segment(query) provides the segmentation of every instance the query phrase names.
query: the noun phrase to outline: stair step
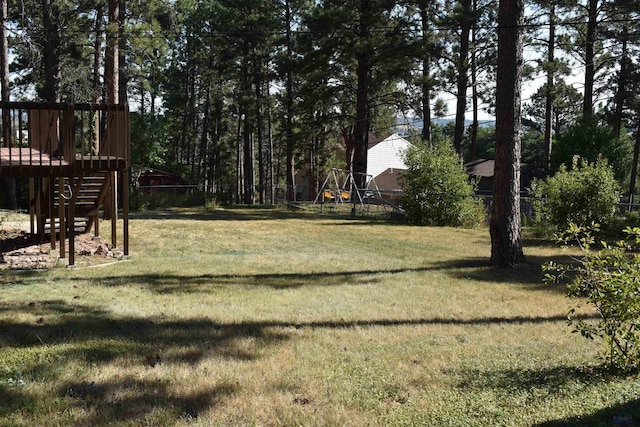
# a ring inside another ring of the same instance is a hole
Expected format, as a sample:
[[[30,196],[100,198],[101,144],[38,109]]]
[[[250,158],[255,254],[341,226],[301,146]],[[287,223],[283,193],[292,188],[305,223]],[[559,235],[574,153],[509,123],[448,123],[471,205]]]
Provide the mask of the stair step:
[[[86,218],[76,218],[74,222],[74,232],[79,233],[84,233],[87,231],[87,227],[88,219]],[[47,234],[51,232],[51,224],[50,219],[47,219],[44,225],[44,233]],[[60,222],[57,217],[54,222],[54,225],[56,233],[59,233],[60,229]]]
[[[70,195],[70,187],[75,189],[75,210],[74,215],[80,218],[85,217],[84,221],[88,223],[94,222],[99,214],[99,208],[98,201],[100,196],[104,194],[104,189],[108,176],[106,175],[93,175],[86,176],[81,179],[77,177],[70,179],[65,177],[63,183],[64,189],[61,195],[59,191],[59,180],[53,180],[50,185],[54,201],[53,206],[53,212],[58,213],[60,209],[60,204],[64,205],[66,211],[71,203],[68,197]],[[42,207],[41,215],[47,218],[51,215],[50,205],[45,203]]]

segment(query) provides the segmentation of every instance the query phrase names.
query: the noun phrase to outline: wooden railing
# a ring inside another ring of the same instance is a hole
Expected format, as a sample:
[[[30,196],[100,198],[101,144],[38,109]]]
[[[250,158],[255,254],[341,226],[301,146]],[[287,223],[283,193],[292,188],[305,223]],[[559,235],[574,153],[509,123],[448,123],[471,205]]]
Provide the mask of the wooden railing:
[[[48,176],[71,175],[78,171],[93,170],[122,170],[130,168],[130,126],[128,106],[118,104],[51,104],[20,102],[0,103],[1,126],[0,135],[0,175],[37,176]]]

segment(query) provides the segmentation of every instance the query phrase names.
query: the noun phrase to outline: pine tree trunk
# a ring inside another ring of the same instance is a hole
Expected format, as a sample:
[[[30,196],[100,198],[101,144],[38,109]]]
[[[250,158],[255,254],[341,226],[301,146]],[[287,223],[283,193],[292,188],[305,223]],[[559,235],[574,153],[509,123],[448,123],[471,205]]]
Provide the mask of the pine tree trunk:
[[[584,90],[583,113],[583,117],[590,117],[593,113],[593,97],[595,73],[595,43],[597,26],[598,0],[589,0],[588,5],[588,16],[585,51],[585,71]]]
[[[475,156],[477,144],[479,122],[478,115],[479,106],[478,93],[478,84],[477,79],[478,75],[477,58],[477,36],[475,28],[471,30],[471,45],[470,58],[471,78],[472,100],[472,120],[469,153],[469,160],[475,160]],[[475,14],[477,10],[477,0],[473,0],[473,13]]]
[[[102,62],[103,22],[104,14],[104,2],[97,2],[96,7],[96,15],[94,29],[94,37],[95,37],[93,49],[94,49],[93,56],[93,102],[97,104],[100,103],[102,95],[102,87],[100,78],[101,74]],[[99,143],[100,137],[99,133],[100,125],[100,119],[98,114],[96,114],[94,120],[94,127],[92,144],[94,153],[99,152]]]
[[[356,117],[354,136],[354,144],[352,168],[356,185],[360,189],[365,187],[366,183],[367,158],[368,144],[368,130],[369,126],[368,115],[368,96],[369,72],[370,68],[368,60],[364,54],[358,58],[357,73]]]
[[[614,100],[615,108],[612,119],[613,119],[612,127],[615,136],[619,138],[621,134],[624,108],[627,95],[627,88],[629,77],[629,57],[628,40],[629,36],[626,24],[624,24],[623,32],[620,38],[621,46],[621,50],[619,75]]]
[[[118,71],[119,75],[118,79],[119,85],[118,89],[119,95],[119,103],[124,104],[128,104],[128,93],[127,89],[128,83],[126,57],[125,53],[127,48],[126,44],[125,31],[126,5],[126,0],[119,0],[119,14],[118,29],[119,35],[118,40],[119,44],[118,55]]]
[[[636,186],[638,170],[638,163],[640,160],[640,117],[636,120],[638,120],[635,140],[631,175],[630,179],[629,192],[629,210],[633,209],[632,208],[632,203],[634,195],[636,191]]]
[[[295,140],[293,134],[293,80],[291,63],[289,62],[286,71],[285,105],[286,113],[285,121],[286,143],[286,159],[285,164],[286,170],[285,174],[286,186],[286,198],[287,202],[291,202],[295,200],[295,165],[294,150]],[[292,38],[291,29],[292,23],[291,10],[289,0],[286,0],[285,4],[286,8],[286,39],[287,61],[292,61]]]
[[[43,19],[44,41],[42,55],[43,53],[44,71],[44,85],[42,89],[41,96],[46,102],[59,102],[59,94],[60,68],[58,51],[61,43],[58,25],[58,8],[49,0],[42,0],[43,14]]]
[[[7,5],[7,0],[0,0],[1,25],[0,44],[0,77],[1,97],[3,102],[10,102],[9,72],[9,56],[8,52],[7,25],[8,16]],[[7,202],[9,209],[14,210],[18,208],[16,188],[16,179],[13,177],[8,177],[3,180],[4,187],[7,194]],[[2,136],[6,146],[10,138],[10,121],[9,110],[5,108],[2,111],[2,126],[3,132]]]
[[[465,118],[467,98],[468,74],[469,63],[468,59],[469,49],[469,41],[472,21],[471,14],[471,4],[470,0],[461,0],[463,19],[461,23],[461,34],[459,50],[459,57],[456,65],[457,77],[457,94],[456,113],[454,135],[454,146],[461,160],[463,159],[463,143],[465,127]]]
[[[428,29],[431,24],[428,9],[426,2],[422,2],[420,6],[421,8],[420,12],[423,37],[423,44],[422,48],[424,51],[422,65],[422,105],[423,119],[422,140],[430,144],[432,143],[431,112],[430,101],[431,99],[431,88],[432,84],[431,79],[431,53],[426,50],[428,49],[427,42],[429,37],[429,33]]]
[[[501,0],[499,5],[498,32],[497,90],[496,95],[496,154],[494,174],[494,193],[490,226],[491,244],[491,264],[503,266],[512,266],[525,262],[522,247],[520,207],[520,160],[521,142],[520,138],[521,122],[521,81],[523,61],[522,46],[522,31],[524,8],[524,0]]]
[[[554,83],[554,72],[552,71],[555,67],[550,66],[555,62],[555,25],[556,19],[555,10],[555,6],[552,2],[549,6],[549,34],[547,56],[547,63],[549,68],[547,72],[547,90],[545,102],[545,119],[544,142],[544,166],[547,170],[550,166],[552,147],[552,128],[553,106],[555,98]]]
[[[356,114],[354,128],[354,144],[352,168],[353,176],[357,188],[364,188],[366,184],[369,120],[368,114],[369,78],[371,67],[369,56],[370,52],[360,50],[356,56],[357,60],[356,77],[357,81],[356,104]],[[360,0],[360,5],[359,9],[360,19],[358,31],[358,36],[361,40],[363,46],[370,37],[370,31],[369,24],[366,19],[371,11],[371,2],[368,0]]]
[[[118,63],[119,55],[119,22],[120,18],[119,11],[119,0],[109,0],[109,22],[107,32],[106,66],[105,67],[106,99],[106,103],[119,103],[118,93],[119,89],[119,67]]]

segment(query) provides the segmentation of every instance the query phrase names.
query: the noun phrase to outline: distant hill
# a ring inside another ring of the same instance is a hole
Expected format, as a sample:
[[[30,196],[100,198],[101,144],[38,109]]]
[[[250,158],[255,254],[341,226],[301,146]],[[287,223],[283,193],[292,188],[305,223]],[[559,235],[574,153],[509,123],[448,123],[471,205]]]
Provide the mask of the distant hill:
[[[424,123],[421,118],[398,118],[397,124],[394,132],[400,135],[406,135],[410,134],[410,130],[414,133],[421,133]],[[453,119],[445,119],[437,118],[430,121],[434,124],[441,126],[443,126],[456,121]],[[495,121],[487,120],[480,120],[479,123],[480,127],[490,127],[495,126]],[[472,120],[465,120],[465,126],[468,126],[472,124]]]

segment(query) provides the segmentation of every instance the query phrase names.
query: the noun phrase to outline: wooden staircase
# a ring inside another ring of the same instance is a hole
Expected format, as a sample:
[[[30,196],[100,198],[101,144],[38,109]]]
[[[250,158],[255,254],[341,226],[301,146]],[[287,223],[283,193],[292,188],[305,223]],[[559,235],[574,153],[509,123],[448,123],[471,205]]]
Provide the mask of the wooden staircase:
[[[64,212],[64,217],[68,218],[70,207],[73,203],[74,231],[76,235],[88,232],[98,219],[101,207],[110,185],[109,172],[95,172],[90,175],[73,177],[70,181],[68,177],[55,177],[37,194],[49,203],[41,203],[42,208],[38,218],[38,226],[41,236],[51,233],[51,221],[54,217],[55,234],[60,234],[60,222],[59,217],[56,213]],[[61,202],[65,208],[62,212]]]

